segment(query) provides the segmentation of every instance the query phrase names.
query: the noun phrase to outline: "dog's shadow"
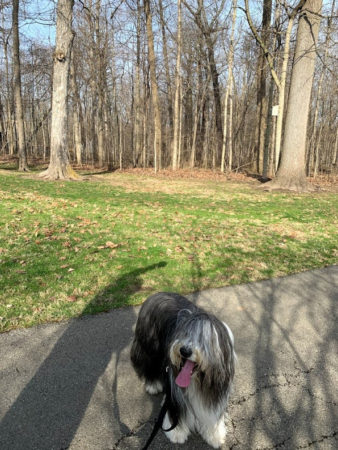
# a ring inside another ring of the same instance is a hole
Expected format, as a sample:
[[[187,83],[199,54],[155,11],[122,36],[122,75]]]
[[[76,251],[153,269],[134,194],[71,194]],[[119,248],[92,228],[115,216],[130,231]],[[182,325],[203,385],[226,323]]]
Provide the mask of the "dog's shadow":
[[[55,341],[53,348],[4,416],[0,426],[0,447],[13,450],[48,449],[65,449],[70,446],[84,417],[95,389],[100,386],[104,398],[108,389],[102,384],[108,364],[112,367],[112,380],[110,377],[112,391],[111,398],[103,400],[98,414],[102,414],[102,407],[106,407],[106,419],[113,429],[106,432],[117,436],[133,434],[128,426],[121,420],[119,403],[116,399],[118,382],[117,369],[121,356],[130,363],[126,351],[132,337],[132,330],[136,320],[136,314],[133,308],[122,308],[109,313],[90,317],[86,316],[55,327],[52,334],[40,332],[48,337],[46,343],[41,342],[41,346],[48,345],[48,339]],[[90,311],[93,304],[100,301],[113,290],[114,286],[124,281],[126,298],[142,288],[142,274],[159,268],[167,263],[161,262],[128,273],[96,295],[83,311],[84,315]],[[82,447],[90,448],[87,441]],[[81,448],[81,442],[76,444]]]

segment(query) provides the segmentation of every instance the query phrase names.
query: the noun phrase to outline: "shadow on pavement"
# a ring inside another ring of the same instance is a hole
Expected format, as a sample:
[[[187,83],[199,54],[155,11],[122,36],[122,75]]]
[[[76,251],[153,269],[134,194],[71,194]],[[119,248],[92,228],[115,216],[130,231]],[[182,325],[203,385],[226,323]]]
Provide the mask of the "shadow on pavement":
[[[117,368],[122,353],[130,343],[132,335],[132,328],[136,320],[136,316],[132,307],[114,311],[119,319],[117,328],[108,313],[89,318],[85,317],[71,321],[60,335],[51,351],[5,415],[0,425],[0,448],[14,450],[23,449],[56,450],[67,449],[70,445],[82,420],[95,389],[99,389],[98,382],[109,364],[112,364],[112,376],[110,389],[101,385],[102,392],[97,393],[103,397],[100,407],[106,406],[108,414],[113,415],[109,420],[117,435],[130,433],[129,427],[121,420],[117,399]],[[130,289],[126,288],[126,298],[142,287],[141,274],[163,266],[167,263],[161,262],[129,273],[122,278],[133,281]],[[83,312],[84,315],[96,301],[101,301],[110,290],[111,286],[109,286],[96,296]],[[111,398],[106,398],[106,391],[111,392]],[[92,421],[97,420],[93,413]],[[83,448],[89,448],[84,442]],[[118,279],[117,284],[124,280]],[[103,384],[108,380],[101,380]],[[111,433],[111,429],[105,432]]]
[[[338,421],[336,404],[334,398],[334,375],[336,363],[337,333],[337,292],[334,277],[321,277],[319,270],[314,277],[306,282],[307,274],[303,274],[305,281],[290,288],[287,277],[265,282],[266,295],[262,296],[257,287],[250,290],[251,304],[238,297],[243,325],[239,347],[244,354],[240,361],[248,364],[245,368],[253,375],[249,381],[249,392],[241,395],[241,384],[237,388],[237,398],[233,402],[231,407],[238,448],[304,448],[310,446],[317,448],[334,448],[333,442],[337,433],[336,425]],[[265,447],[268,442],[271,446]]]

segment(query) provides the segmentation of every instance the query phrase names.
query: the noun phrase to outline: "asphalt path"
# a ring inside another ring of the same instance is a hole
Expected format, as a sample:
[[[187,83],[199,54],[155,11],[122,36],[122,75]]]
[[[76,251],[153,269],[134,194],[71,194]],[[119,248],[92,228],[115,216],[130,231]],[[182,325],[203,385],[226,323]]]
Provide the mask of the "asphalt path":
[[[227,441],[223,449],[338,449],[337,387],[338,383],[337,331],[338,265],[327,268],[249,284],[209,290],[190,295],[191,299],[229,324],[233,331],[238,359],[234,390],[230,400]],[[133,371],[129,359],[130,344],[139,308],[130,307],[66,322],[13,331],[0,335],[0,450],[85,450],[140,449],[149,435],[160,408],[161,396],[150,397]],[[185,445],[172,445],[160,431],[150,449],[210,449],[198,436],[191,436]]]

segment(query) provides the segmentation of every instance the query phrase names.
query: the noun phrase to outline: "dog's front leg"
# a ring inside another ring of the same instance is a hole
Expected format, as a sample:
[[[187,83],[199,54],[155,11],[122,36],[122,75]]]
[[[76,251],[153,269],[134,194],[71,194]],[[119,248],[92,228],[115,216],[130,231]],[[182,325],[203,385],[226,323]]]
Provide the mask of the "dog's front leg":
[[[200,433],[208,444],[216,449],[220,447],[224,444],[227,432],[225,421],[224,417],[222,417],[215,425],[201,428]]]
[[[165,433],[167,437],[172,443],[176,443],[180,444],[184,443],[187,439],[190,433],[190,431],[186,424],[183,422],[179,422],[178,424],[173,430],[165,432]],[[168,414],[167,412],[166,414],[163,422],[163,426],[162,426],[164,430],[169,429],[172,425],[169,419]]]

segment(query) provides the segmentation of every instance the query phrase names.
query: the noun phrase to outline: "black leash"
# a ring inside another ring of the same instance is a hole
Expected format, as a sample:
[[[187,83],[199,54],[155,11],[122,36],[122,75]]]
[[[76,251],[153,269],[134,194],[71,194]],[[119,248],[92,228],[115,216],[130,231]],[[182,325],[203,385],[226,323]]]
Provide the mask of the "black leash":
[[[163,405],[162,405],[158,418],[157,418],[155,423],[151,434],[142,450],[147,450],[149,446],[155,437],[158,432],[162,427],[163,431],[168,432],[172,430],[177,426],[178,422],[178,418],[176,417],[174,418],[174,422],[172,426],[171,427],[167,429],[163,429],[162,426],[165,415],[169,408],[170,389],[169,387],[170,383],[168,383],[168,386]]]

